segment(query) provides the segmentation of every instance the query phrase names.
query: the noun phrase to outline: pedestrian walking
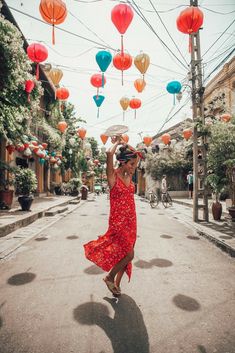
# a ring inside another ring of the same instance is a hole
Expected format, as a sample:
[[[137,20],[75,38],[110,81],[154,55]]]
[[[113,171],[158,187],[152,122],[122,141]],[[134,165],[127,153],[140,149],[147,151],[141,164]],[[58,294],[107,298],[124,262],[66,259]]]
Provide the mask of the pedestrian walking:
[[[189,195],[189,199],[192,199],[193,197],[193,176],[192,171],[189,171],[188,175],[187,176],[188,189]]]
[[[161,183],[161,189],[162,193],[166,193],[167,191],[167,184],[166,175],[163,175],[163,177]]]
[[[112,138],[113,146],[107,152],[107,179],[110,190],[110,204],[109,227],[105,234],[90,242],[84,245],[85,251],[85,256],[91,261],[108,273],[104,280],[108,288],[115,297],[121,295],[120,282],[125,271],[128,276],[130,281],[132,270],[132,260],[134,256],[134,248],[136,240],[136,214],[134,196],[135,187],[132,181],[132,177],[136,169],[140,153],[128,145],[124,144],[120,137]],[[113,158],[119,144],[121,146],[116,154],[116,158],[119,164],[115,170]]]

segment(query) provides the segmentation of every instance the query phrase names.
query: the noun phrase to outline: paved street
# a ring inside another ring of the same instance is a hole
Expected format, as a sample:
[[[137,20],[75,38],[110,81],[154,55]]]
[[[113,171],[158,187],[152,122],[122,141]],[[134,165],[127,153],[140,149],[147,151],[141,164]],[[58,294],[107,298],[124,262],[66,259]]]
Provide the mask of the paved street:
[[[104,233],[107,227],[109,207],[107,196],[103,195],[96,198],[94,202],[85,202],[71,213],[53,223],[46,229],[43,219],[36,221],[44,230],[25,243],[9,256],[0,262],[0,353],[231,353],[235,353],[235,298],[234,259],[224,253],[213,244],[197,234],[195,230],[181,221],[184,217],[182,206],[174,205],[173,209],[151,209],[148,203],[136,198],[138,221],[138,234],[133,265],[133,275],[130,283],[124,278],[122,289],[123,294],[118,302],[112,298],[102,280],[105,273],[85,259],[82,244]]]

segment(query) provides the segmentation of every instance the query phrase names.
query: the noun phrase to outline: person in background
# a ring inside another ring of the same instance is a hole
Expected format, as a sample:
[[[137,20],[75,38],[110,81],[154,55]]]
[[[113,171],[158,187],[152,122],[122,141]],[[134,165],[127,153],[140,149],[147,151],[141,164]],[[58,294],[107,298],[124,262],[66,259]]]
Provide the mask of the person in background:
[[[193,197],[193,176],[192,171],[189,171],[188,175],[187,176],[188,189],[189,195],[189,199],[192,199]]]
[[[167,191],[167,184],[166,175],[163,175],[163,177],[161,183],[161,191],[162,193],[166,193]]]

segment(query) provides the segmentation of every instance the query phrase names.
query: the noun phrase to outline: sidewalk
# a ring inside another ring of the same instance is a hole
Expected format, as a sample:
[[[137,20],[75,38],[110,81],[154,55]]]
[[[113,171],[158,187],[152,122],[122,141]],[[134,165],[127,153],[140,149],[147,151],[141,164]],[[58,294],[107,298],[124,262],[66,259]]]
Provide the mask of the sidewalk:
[[[0,237],[3,237],[10,233],[19,228],[24,227],[38,219],[44,216],[45,212],[53,208],[65,205],[69,203],[74,200],[78,200],[78,197],[68,196],[59,196],[53,195],[51,196],[39,197],[35,197],[35,198],[31,207],[31,211],[22,211],[19,204],[15,206],[9,211],[0,211]]]
[[[225,202],[221,201],[222,205],[222,216],[220,221],[214,221],[211,211],[211,205],[213,201],[209,199],[209,222],[201,221],[197,223],[193,222],[192,218],[192,214],[193,200],[189,199],[173,199],[173,203],[187,207],[189,208],[186,211],[184,207],[184,216],[185,216],[183,221],[195,229],[201,235],[207,238],[214,243],[223,250],[228,253],[233,257],[235,257],[235,222],[232,222],[228,212],[226,206]],[[202,217],[202,211],[199,211],[199,218]]]

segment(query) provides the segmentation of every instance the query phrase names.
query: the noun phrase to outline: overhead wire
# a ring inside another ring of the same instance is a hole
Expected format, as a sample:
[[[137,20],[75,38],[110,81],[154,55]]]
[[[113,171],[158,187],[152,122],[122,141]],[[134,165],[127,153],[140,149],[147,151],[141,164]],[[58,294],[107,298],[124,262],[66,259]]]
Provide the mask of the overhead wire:
[[[143,21],[147,26],[154,34],[158,39],[163,46],[164,48],[170,56],[172,60],[172,55],[173,57],[173,59],[177,61],[184,67],[184,69],[188,70],[188,68],[174,53],[166,44],[160,37],[152,26],[143,14],[134,0],[132,0],[132,2],[129,1],[131,0],[127,0],[127,1],[137,14]],[[133,5],[134,3],[134,7]]]
[[[152,1],[153,0],[149,0],[149,1],[153,8],[155,13],[156,13],[159,19],[166,31],[168,35],[171,39],[180,55],[188,67],[188,64],[186,60],[178,46],[173,38],[170,33],[162,19],[160,15],[159,16],[159,12],[156,8]]]

